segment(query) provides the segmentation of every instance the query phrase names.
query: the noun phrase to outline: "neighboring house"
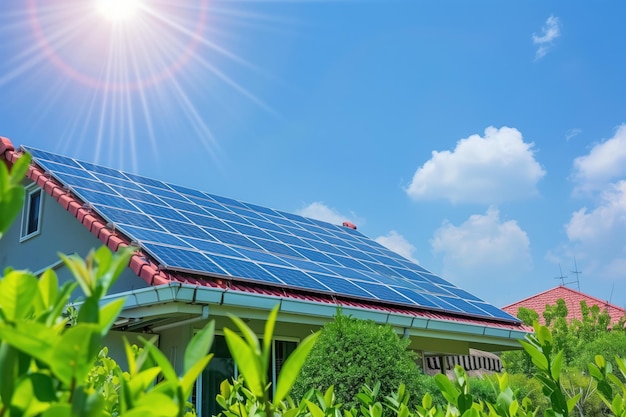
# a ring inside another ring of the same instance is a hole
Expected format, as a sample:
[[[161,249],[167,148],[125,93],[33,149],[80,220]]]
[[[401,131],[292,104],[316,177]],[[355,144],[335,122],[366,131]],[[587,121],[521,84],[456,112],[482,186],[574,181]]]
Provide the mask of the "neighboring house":
[[[611,318],[611,324],[617,323],[622,317],[626,315],[626,310],[601,299],[596,298],[562,285],[537,294],[503,307],[502,309],[512,315],[516,316],[520,307],[535,310],[539,315],[540,324],[546,324],[542,314],[545,310],[547,305],[555,305],[558,299],[563,299],[568,311],[567,321],[574,319],[580,320],[582,318],[581,307],[581,302],[584,301],[589,308],[596,305],[600,308],[600,311],[607,312]]]
[[[448,355],[468,355],[471,349],[493,352],[516,349],[527,330],[517,319],[393,252],[352,228],[332,224],[191,189],[30,148],[16,149],[8,139],[0,138],[0,159],[11,166],[25,150],[34,155],[26,184],[27,196],[22,216],[0,241],[0,267],[27,268],[37,273],[47,268],[55,269],[61,280],[71,279],[69,272],[58,260],[58,253],[85,255],[89,249],[104,244],[114,251],[125,245],[137,245],[137,252],[107,298],[126,300],[122,313],[107,341],[113,356],[119,353],[121,334],[133,338],[142,333],[158,335],[160,348],[179,370],[182,366],[182,353],[193,332],[208,320],[214,319],[218,330],[229,324],[228,313],[238,315],[260,336],[268,311],[279,303],[280,308],[273,347],[271,380],[275,378],[282,362],[301,339],[332,319],[339,306],[346,315],[392,325],[398,333],[411,340],[410,348],[421,353],[425,363],[431,357],[442,359]],[[198,382],[195,401],[200,415],[207,416],[218,413],[214,400],[219,383],[238,372],[219,333],[213,348],[215,356]]]

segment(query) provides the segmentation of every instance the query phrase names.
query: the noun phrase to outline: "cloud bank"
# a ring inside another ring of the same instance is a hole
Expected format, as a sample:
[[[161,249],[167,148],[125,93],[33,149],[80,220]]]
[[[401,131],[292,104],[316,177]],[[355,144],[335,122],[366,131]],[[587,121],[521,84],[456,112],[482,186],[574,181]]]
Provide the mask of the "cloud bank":
[[[603,189],[612,181],[626,176],[626,125],[622,124],[617,129],[613,137],[605,141],[594,146],[587,155],[574,159],[574,170],[573,177],[576,184],[575,192],[588,192],[599,191]]]
[[[609,139],[594,145],[586,155],[576,158],[573,165],[574,196],[587,198],[587,205],[573,212],[568,222],[564,226],[568,240],[568,244],[563,251],[567,255],[576,257],[580,264],[584,265],[585,277],[594,281],[608,284],[625,283],[626,277],[626,124],[621,124],[616,130],[614,135]]]
[[[534,158],[533,143],[524,142],[522,135],[517,129],[506,127],[499,128],[488,127],[482,137],[476,134],[458,141],[454,151],[433,151],[431,159],[418,168],[405,192],[412,198],[418,200],[446,199],[453,203],[475,203],[494,204],[505,201],[517,200],[537,194],[536,184],[546,173]]]

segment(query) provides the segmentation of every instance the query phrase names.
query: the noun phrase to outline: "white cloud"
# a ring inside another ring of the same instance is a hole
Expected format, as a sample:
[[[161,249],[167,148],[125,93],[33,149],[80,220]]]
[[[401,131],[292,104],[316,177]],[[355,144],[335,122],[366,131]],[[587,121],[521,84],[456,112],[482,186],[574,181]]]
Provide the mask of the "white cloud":
[[[386,235],[377,237],[375,241],[404,257],[417,263],[419,263],[414,256],[416,249],[409,241],[396,231],[392,230]]]
[[[532,267],[529,238],[515,220],[502,221],[498,209],[490,207],[485,214],[476,214],[471,216],[463,224],[456,226],[446,221],[435,233],[431,243],[434,253],[443,255],[443,275],[460,287],[484,298],[486,294],[492,294],[492,298],[487,300],[497,305],[511,298],[493,291],[494,285],[506,291],[507,285],[523,277]]]
[[[594,209],[590,210],[583,208],[573,213],[569,223],[565,226],[568,238],[573,246],[572,251],[585,262],[588,274],[595,279],[610,280],[619,279],[623,281],[626,277],[626,269],[621,267],[626,264],[626,206],[626,181],[623,180],[610,186],[601,196],[600,202]]]
[[[341,225],[344,221],[348,221],[350,218],[329,207],[322,202],[313,202],[307,206],[295,212],[298,214],[307,217],[323,221],[337,225]]]
[[[534,44],[539,46],[536,52],[535,59],[540,59],[547,54],[552,47],[554,42],[560,35],[560,23],[558,18],[554,16],[550,16],[546,21],[543,27],[540,36],[533,33],[532,38]]]
[[[537,194],[536,184],[546,173],[534,158],[533,143],[524,143],[521,132],[514,128],[504,127],[500,128],[488,127],[483,138],[476,134],[458,141],[454,151],[432,151],[432,158],[417,169],[411,182],[406,191],[409,196],[415,199],[447,199],[454,203],[459,202],[494,204],[499,202],[519,199]]]
[[[586,192],[604,189],[609,182],[626,176],[626,125],[622,124],[616,131],[615,135],[611,138],[594,146],[587,155],[574,159],[574,171],[573,178],[577,182],[575,192]]]
[[[574,129],[570,129],[566,134],[566,141],[568,141],[581,134],[582,132],[583,131],[579,128],[572,128]]]

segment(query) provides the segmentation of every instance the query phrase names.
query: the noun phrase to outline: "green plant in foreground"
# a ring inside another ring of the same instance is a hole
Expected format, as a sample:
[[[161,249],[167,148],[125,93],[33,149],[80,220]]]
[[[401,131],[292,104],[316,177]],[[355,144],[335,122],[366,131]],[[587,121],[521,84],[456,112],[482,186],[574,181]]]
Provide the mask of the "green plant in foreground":
[[[8,229],[22,208],[25,195],[25,191],[21,183],[27,173],[31,158],[30,155],[24,155],[17,160],[10,171],[4,163],[0,160],[0,239]]]

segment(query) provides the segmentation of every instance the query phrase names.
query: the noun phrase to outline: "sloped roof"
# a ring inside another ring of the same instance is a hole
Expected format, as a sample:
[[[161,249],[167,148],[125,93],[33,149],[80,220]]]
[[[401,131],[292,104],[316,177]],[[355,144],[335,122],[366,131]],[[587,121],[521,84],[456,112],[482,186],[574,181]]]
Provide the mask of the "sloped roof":
[[[545,323],[542,314],[547,305],[554,305],[558,299],[564,299],[568,312],[567,320],[576,319],[580,320],[582,316],[580,303],[584,301],[589,308],[596,304],[602,311],[607,311],[611,318],[611,323],[615,323],[626,314],[626,310],[608,302],[575,290],[565,286],[561,285],[559,286],[542,292],[503,307],[502,309],[512,315],[516,315],[520,307],[531,309],[539,313],[541,324]]]
[[[154,286],[173,283],[190,284],[197,286],[219,288],[251,294],[260,294],[298,300],[303,300],[339,306],[347,306],[429,319],[472,324],[513,331],[528,331],[516,320],[504,320],[496,318],[476,317],[469,315],[417,307],[413,307],[353,298],[344,294],[327,294],[307,291],[296,288],[281,287],[228,279],[217,276],[200,275],[190,272],[163,269],[158,261],[145,250],[139,250],[131,259],[129,266],[137,275],[149,284]],[[107,221],[63,184],[33,162],[28,172],[28,177],[37,184],[80,222],[95,236],[112,250],[116,251],[121,246],[130,245],[134,240],[109,225]],[[8,139],[0,137],[0,156],[11,164],[21,156],[21,151],[17,151]]]

